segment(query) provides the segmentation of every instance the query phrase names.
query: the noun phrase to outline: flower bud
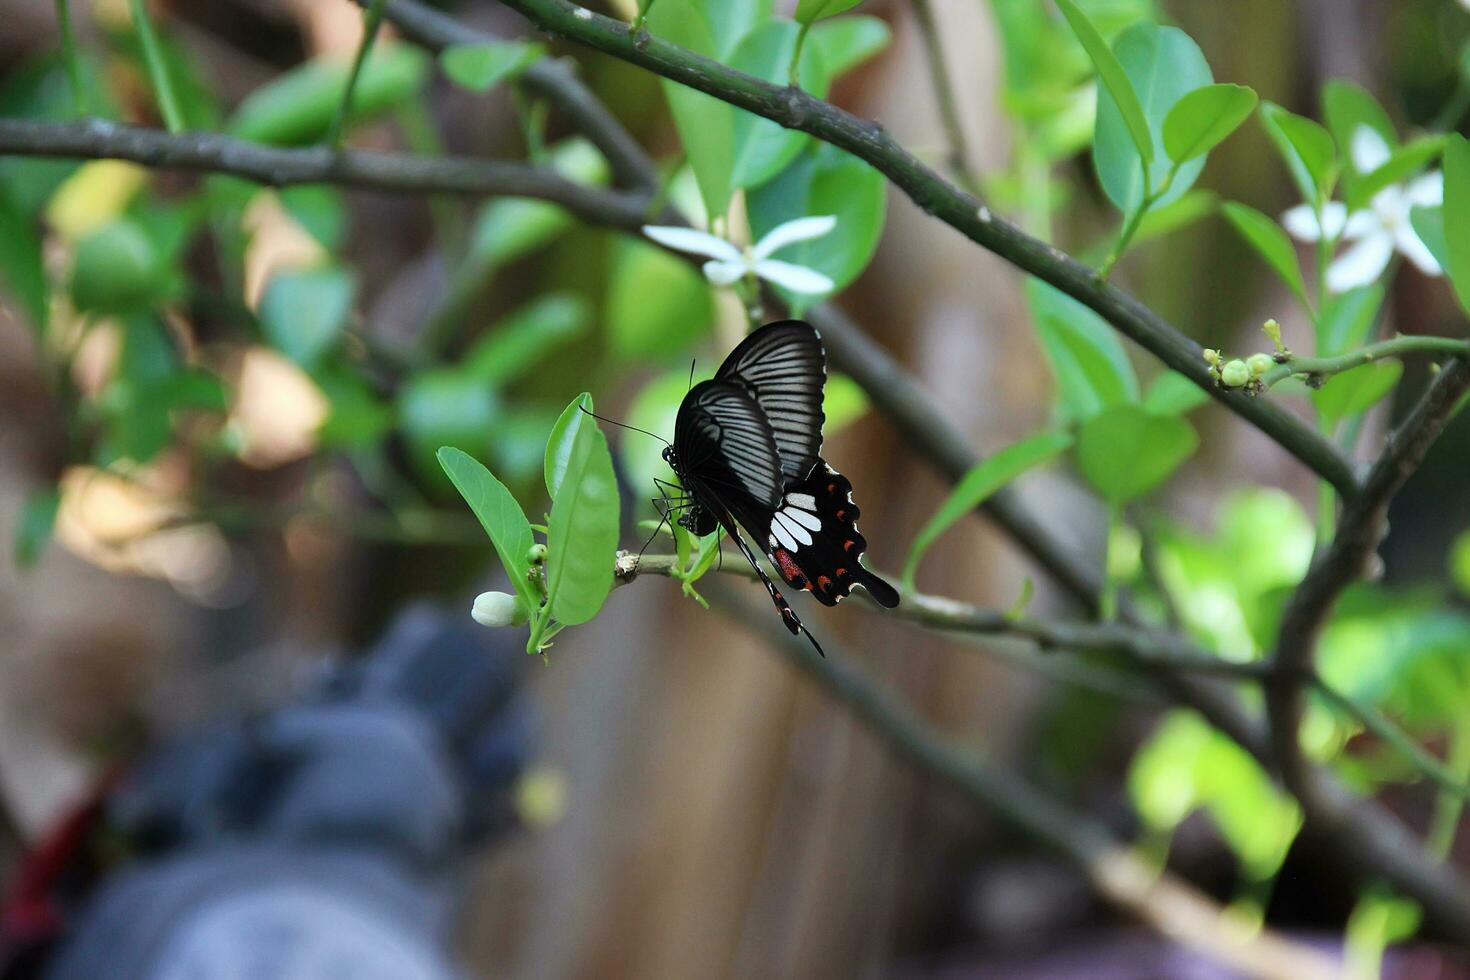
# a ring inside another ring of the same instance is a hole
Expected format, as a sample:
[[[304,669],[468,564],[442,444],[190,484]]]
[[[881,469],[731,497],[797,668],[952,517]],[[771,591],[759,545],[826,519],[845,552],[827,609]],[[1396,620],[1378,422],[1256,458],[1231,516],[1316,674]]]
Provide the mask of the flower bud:
[[[476,596],[471,613],[472,618],[481,625],[493,628],[515,625],[526,622],[527,617],[521,604],[516,597],[502,592],[486,592]]]
[[[1276,351],[1283,354],[1286,350],[1282,337],[1280,323],[1274,319],[1268,319],[1263,325],[1262,330],[1272,341]]]
[[[1220,365],[1221,355],[1220,351],[1216,349],[1205,348],[1202,353],[1203,359],[1213,368],[1218,369]]]
[[[1259,352],[1248,356],[1246,363],[1252,378],[1260,378],[1273,368],[1277,364],[1271,355]]]
[[[1249,368],[1243,360],[1235,359],[1224,364],[1220,371],[1220,382],[1227,387],[1242,387],[1250,381],[1251,373]]]
[[[528,562],[532,564],[541,564],[545,562],[548,552],[547,546],[543,543],[535,543],[528,549],[527,556]]]

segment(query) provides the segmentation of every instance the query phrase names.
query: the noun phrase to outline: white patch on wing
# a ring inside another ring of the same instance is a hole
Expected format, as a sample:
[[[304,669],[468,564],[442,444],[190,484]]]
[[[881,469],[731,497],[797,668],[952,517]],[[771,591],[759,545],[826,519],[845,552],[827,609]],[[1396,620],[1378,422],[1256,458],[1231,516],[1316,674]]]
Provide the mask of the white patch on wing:
[[[787,505],[803,509],[807,511],[815,512],[817,509],[815,498],[812,494],[796,493],[791,493],[786,495],[785,501]]]
[[[796,551],[798,547],[796,541],[782,525],[779,518],[773,518],[770,531],[773,544],[778,543],[789,551]]]
[[[772,525],[773,533],[778,526],[791,539],[803,545],[808,545],[812,544],[813,539],[806,529],[779,510],[774,516]],[[796,550],[796,545],[788,545],[789,550]]]
[[[821,530],[821,520],[813,513],[788,507],[780,511],[783,516],[813,531]]]

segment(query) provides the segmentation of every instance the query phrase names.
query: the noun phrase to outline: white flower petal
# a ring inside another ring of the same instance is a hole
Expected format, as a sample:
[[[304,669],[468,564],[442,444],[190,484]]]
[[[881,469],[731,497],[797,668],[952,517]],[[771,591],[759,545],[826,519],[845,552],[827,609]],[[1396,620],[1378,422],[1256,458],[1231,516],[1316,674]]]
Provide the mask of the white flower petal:
[[[711,261],[704,264],[702,270],[707,280],[717,286],[728,286],[742,278],[747,271],[747,265],[738,257],[733,261]]]
[[[1367,125],[1360,125],[1354,132],[1351,138],[1351,156],[1354,167],[1360,174],[1369,174],[1388,161],[1391,156],[1390,148],[1384,138],[1378,131]]]
[[[1370,210],[1359,210],[1348,217],[1341,236],[1345,241],[1356,241],[1383,232],[1382,222],[1376,213]]]
[[[673,226],[643,226],[642,231],[650,239],[669,248],[693,254],[726,261],[738,261],[741,257],[741,253],[734,245],[715,235],[692,229]]]
[[[1437,207],[1443,204],[1444,186],[1444,179],[1442,171],[1433,171],[1411,181],[1406,188],[1405,196],[1411,206]]]
[[[755,264],[755,272],[760,277],[794,292],[806,294],[822,294],[830,292],[834,287],[834,282],[826,276],[808,268],[779,260],[768,259]]]
[[[1433,276],[1442,275],[1443,271],[1439,263],[1419,236],[1410,223],[1406,222],[1397,229],[1395,237],[1395,244],[1399,252],[1426,275]]]
[[[1308,205],[1299,205],[1290,209],[1282,215],[1282,221],[1287,231],[1299,240],[1310,242],[1320,241],[1322,234],[1322,229],[1319,225],[1316,211]],[[1340,236],[1348,219],[1346,206],[1340,202],[1332,201],[1323,206],[1322,223],[1329,238],[1336,238]]]
[[[1389,234],[1376,234],[1363,239],[1331,263],[1327,272],[1327,284],[1330,291],[1340,293],[1355,288],[1373,284],[1383,272],[1392,256],[1395,241]]]
[[[837,224],[835,216],[814,216],[801,218],[786,222],[774,228],[758,241],[752,249],[752,256],[758,262],[769,257],[777,251],[793,243],[821,237],[831,232]]]

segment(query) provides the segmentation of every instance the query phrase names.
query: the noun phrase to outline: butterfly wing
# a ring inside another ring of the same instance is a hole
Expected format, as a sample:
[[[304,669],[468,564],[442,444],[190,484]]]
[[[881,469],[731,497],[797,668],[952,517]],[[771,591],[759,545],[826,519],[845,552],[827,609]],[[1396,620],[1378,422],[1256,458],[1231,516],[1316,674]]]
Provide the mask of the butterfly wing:
[[[808,590],[822,603],[831,607],[849,594],[854,585],[862,585],[878,604],[891,609],[899,604],[899,595],[891,585],[862,566],[860,560],[868,545],[855,524],[860,512],[851,495],[853,485],[820,457],[807,480],[787,486],[780,505],[772,513],[767,540],[768,554],[784,580],[795,587]]]
[[[729,355],[716,373],[716,380],[736,382],[747,389],[767,419],[779,454],[782,474],[787,482],[805,479],[811,473],[820,453],[824,415],[822,406],[825,377],[825,353],[816,329],[803,321],[789,320],[768,324],[751,333]]]

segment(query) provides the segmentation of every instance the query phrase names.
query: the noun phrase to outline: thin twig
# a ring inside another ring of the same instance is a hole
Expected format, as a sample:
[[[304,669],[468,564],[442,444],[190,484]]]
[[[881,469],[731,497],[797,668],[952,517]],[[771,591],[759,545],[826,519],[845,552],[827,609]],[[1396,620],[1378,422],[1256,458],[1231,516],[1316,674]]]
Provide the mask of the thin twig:
[[[129,0],[129,8],[134,30],[139,40],[145,63],[161,114],[168,130],[176,134],[184,131],[185,123],[173,86],[166,62],[147,9],[147,0]]]
[[[1408,759],[1416,769],[1441,789],[1461,799],[1470,800],[1470,785],[1459,779],[1451,769],[1378,711],[1333,688],[1319,677],[1314,680],[1313,686],[1334,708],[1358,721],[1363,727],[1388,744]]]
[[[912,7],[926,51],[926,58],[936,105],[948,144],[949,168],[959,184],[979,201],[983,201],[977,168],[970,152],[958,106],[933,9],[930,0],[912,0]]]
[[[364,32],[356,51],[342,95],[328,130],[325,145],[333,149],[340,148],[346,124],[351,114],[357,84],[365,63],[370,56],[382,23],[384,0],[369,0],[364,19]]]
[[[838,649],[823,659],[787,635],[772,616],[758,615],[749,603],[730,600],[716,592],[717,601],[731,609],[733,619],[745,625],[847,709],[897,755],[999,817],[1028,838],[1072,861],[1083,873],[1100,897],[1164,935],[1247,976],[1267,978],[1335,977],[1336,966],[1321,953],[1230,917],[1219,905],[1185,881],[1157,868],[1133,849],[1117,841],[1106,827],[1078,812],[1071,811],[1022,780],[950,744],[904,704],[889,695]]]
[[[1262,431],[1337,488],[1346,499],[1356,495],[1358,484],[1353,465],[1330,441],[1276,404],[1218,386],[1197,344],[1133,296],[1101,280],[1095,271],[1054,247],[1029,236],[950,183],[896,142],[882,126],[855,116],[797,88],[777,86],[643,33],[635,37],[624,24],[564,0],[503,0],[545,30],[582,43],[785,126],[808,133],[869,163],[889,178],[921,208],[1020,269],[1047,282],[1093,309],[1113,326]]]
[[[1435,354],[1470,358],[1470,341],[1445,337],[1423,336],[1398,336],[1332,357],[1310,357],[1293,354],[1283,355],[1280,363],[1260,377],[1260,381],[1266,388],[1288,377],[1299,375],[1326,378],[1367,364],[1386,359],[1399,359],[1412,354]]]

